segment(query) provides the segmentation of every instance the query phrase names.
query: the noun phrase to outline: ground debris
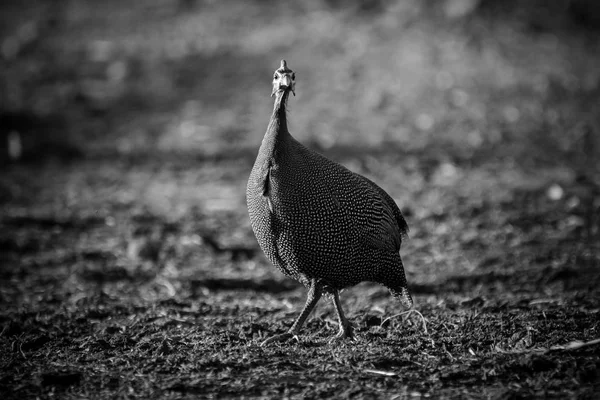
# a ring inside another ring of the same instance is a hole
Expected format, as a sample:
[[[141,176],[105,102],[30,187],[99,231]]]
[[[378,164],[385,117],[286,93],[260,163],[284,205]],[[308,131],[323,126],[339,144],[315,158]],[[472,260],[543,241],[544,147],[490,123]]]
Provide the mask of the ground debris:
[[[0,2],[0,88],[0,120],[0,384],[0,399],[46,399],[343,398],[594,399],[600,391],[600,151],[598,117],[600,70],[597,34],[579,27],[573,10],[583,7],[594,16],[594,1],[530,2],[450,1],[439,2],[325,1],[266,7],[260,2],[196,2],[192,1],[102,2]],[[338,328],[332,304],[320,303],[296,340],[260,347],[265,338],[286,331],[306,300],[305,288],[274,270],[257,246],[249,224],[244,190],[271,108],[268,89],[271,64],[292,52],[299,79],[290,129],[304,143],[373,180],[388,190],[405,214],[411,230],[401,250],[416,310],[404,311],[384,287],[366,282],[343,291],[341,301],[356,329],[355,340],[330,343]],[[448,13],[448,5],[465,9]]]

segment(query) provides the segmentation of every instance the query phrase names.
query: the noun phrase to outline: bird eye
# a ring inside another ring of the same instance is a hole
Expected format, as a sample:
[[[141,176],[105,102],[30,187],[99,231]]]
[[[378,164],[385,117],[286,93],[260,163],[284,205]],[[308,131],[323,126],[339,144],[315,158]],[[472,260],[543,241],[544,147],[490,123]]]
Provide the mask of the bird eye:
[[[278,77],[277,73],[276,75],[275,73],[273,79],[277,79]]]

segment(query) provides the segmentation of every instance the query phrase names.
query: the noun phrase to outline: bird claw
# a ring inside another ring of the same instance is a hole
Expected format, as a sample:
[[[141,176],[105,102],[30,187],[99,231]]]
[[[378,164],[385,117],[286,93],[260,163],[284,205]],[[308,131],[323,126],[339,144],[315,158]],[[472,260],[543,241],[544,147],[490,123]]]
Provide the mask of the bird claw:
[[[329,340],[329,344],[339,343],[343,342],[345,339],[349,339],[353,341],[355,339],[352,326],[353,325],[349,324],[348,325],[341,327],[340,328],[339,332],[333,337]]]
[[[283,342],[293,338],[299,341],[299,337],[295,334],[290,332],[284,332],[286,333],[276,335],[269,338],[268,338],[261,343],[261,347],[274,342]]]

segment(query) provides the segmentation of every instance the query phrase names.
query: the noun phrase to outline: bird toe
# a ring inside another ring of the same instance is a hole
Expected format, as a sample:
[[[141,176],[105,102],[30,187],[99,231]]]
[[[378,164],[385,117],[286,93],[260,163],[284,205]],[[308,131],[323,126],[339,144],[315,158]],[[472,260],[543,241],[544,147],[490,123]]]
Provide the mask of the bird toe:
[[[335,343],[339,343],[346,340],[346,339],[353,340],[355,339],[352,325],[349,322],[347,325],[343,326],[340,327],[340,329],[336,335],[329,340],[329,343],[333,344]]]

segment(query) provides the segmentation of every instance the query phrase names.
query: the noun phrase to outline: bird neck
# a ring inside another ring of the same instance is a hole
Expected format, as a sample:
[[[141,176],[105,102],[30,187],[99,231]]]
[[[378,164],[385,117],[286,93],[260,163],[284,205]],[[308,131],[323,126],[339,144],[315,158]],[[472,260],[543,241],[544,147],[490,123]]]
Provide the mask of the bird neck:
[[[268,127],[261,146],[261,152],[272,155],[280,144],[291,137],[288,130],[287,124],[286,107],[289,94],[289,90],[277,92],[276,94],[273,111]]]

